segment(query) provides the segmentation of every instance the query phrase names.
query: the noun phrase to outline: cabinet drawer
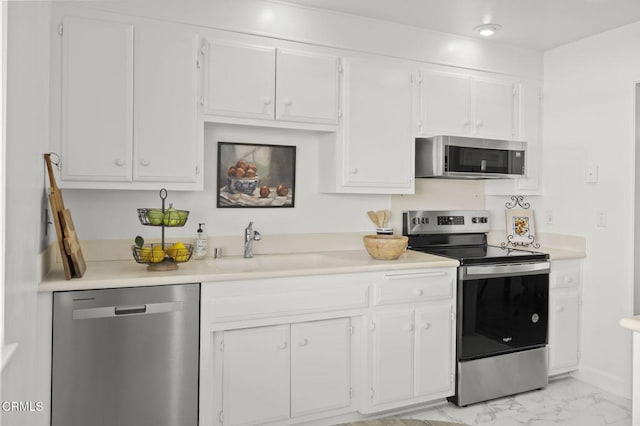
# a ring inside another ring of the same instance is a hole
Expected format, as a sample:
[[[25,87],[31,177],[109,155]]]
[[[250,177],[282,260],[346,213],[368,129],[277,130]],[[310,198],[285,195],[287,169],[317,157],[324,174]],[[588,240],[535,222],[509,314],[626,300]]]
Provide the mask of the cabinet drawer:
[[[550,280],[550,288],[566,288],[579,287],[581,279],[581,261],[551,261]]]
[[[204,283],[202,291],[202,303],[206,304],[207,322],[215,323],[303,314],[364,309],[368,307],[368,286],[370,279],[358,276],[341,275],[339,276],[320,276],[256,280],[213,283]]]
[[[455,277],[455,269],[449,270],[428,270],[410,273],[394,274],[386,274],[375,286],[375,296],[374,305],[409,302],[417,302],[431,300],[452,298],[454,289]]]

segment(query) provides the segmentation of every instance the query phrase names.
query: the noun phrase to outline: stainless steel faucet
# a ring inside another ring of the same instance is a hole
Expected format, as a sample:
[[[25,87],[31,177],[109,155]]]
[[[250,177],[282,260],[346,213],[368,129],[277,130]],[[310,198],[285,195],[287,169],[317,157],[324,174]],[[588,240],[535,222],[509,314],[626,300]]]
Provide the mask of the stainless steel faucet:
[[[261,240],[261,234],[257,230],[253,230],[253,222],[249,222],[248,226],[244,229],[244,258],[253,258],[253,241]]]

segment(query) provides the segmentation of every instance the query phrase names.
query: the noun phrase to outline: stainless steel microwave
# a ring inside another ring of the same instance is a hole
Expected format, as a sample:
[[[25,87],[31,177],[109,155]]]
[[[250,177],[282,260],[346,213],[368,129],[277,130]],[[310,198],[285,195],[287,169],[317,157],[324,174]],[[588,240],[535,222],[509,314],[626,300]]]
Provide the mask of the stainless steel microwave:
[[[415,156],[416,160],[415,171],[417,178],[429,178],[433,177],[450,178],[488,179],[493,178],[513,178],[525,176],[526,142],[453,136],[435,136],[427,138],[416,138]]]

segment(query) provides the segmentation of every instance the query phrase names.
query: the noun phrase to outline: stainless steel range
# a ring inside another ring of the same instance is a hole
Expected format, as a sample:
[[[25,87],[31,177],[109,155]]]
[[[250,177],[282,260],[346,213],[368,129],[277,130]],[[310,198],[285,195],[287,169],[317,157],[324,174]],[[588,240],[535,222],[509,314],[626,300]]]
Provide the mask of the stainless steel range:
[[[456,393],[449,400],[461,406],[544,387],[548,384],[547,354],[549,264],[547,254],[524,250],[487,245],[487,233],[490,229],[489,212],[480,210],[462,210],[458,211],[403,211],[403,235],[409,236],[409,249],[452,258],[459,260],[457,291],[457,344]]]

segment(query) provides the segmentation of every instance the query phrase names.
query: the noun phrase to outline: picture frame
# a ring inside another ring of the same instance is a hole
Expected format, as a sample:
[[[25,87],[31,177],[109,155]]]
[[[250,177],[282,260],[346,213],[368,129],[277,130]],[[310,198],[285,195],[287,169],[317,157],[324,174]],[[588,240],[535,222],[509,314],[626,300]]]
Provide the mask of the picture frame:
[[[287,145],[276,145],[219,141],[217,157],[217,208],[294,208],[295,202],[296,147]]]
[[[506,222],[507,238],[510,243],[515,246],[528,246],[534,243],[535,239],[534,220],[533,210],[527,209],[507,209],[505,212]]]

